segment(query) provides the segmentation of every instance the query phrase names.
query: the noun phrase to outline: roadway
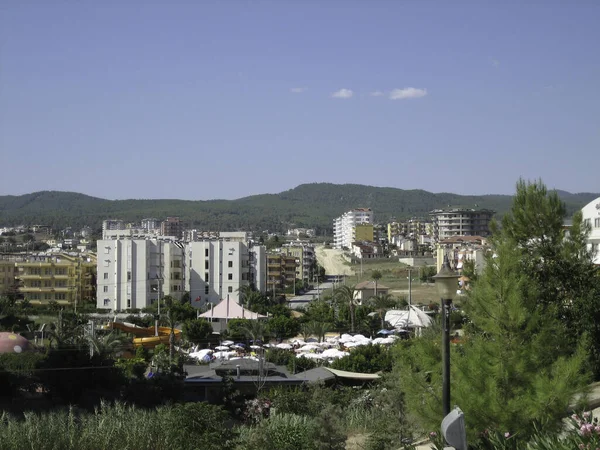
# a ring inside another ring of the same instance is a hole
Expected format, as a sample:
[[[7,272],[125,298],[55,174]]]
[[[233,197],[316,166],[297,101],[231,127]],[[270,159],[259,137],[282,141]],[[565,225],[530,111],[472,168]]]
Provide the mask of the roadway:
[[[330,290],[337,286],[339,281],[343,280],[343,277],[339,277],[328,275],[324,281],[318,284],[318,286],[312,289],[307,291],[301,295],[294,296],[288,300],[288,304],[290,308],[295,309],[307,306],[311,301],[316,300],[320,297],[324,291]]]

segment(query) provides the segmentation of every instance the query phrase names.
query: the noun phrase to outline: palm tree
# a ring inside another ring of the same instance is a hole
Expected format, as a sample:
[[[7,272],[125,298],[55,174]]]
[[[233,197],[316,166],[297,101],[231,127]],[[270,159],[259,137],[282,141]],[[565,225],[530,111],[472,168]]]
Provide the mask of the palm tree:
[[[357,299],[355,297],[355,286],[342,285],[334,290],[333,296],[333,300],[339,304],[343,304],[348,305],[350,311],[351,325],[350,331],[353,333],[355,330],[355,308],[358,303]]]
[[[325,338],[325,334],[331,329],[331,324],[326,322],[318,321],[313,321],[306,324],[311,334],[317,336],[318,342],[322,342]]]
[[[377,296],[377,292],[378,282],[382,277],[382,273],[378,270],[373,270],[375,271],[372,271],[371,277],[374,281],[375,282],[374,295]]]
[[[381,320],[381,328],[385,328],[385,312],[389,309],[393,307],[396,301],[394,297],[390,294],[381,294],[373,296],[369,299],[369,303],[373,306],[375,310],[378,314]]]
[[[128,344],[130,342],[128,337],[120,333],[113,331],[109,333],[101,336],[86,336],[86,339],[91,348],[93,355],[98,355],[103,359],[112,358],[123,350]]]
[[[259,340],[263,341],[266,334],[266,323],[261,320],[247,320],[245,324],[241,328],[241,329],[245,336],[255,342]]]

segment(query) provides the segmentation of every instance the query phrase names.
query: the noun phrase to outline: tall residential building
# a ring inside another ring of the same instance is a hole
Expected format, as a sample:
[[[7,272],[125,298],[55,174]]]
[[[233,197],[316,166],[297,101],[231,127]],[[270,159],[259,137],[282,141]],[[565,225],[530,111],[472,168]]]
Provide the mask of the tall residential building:
[[[373,211],[369,208],[358,208],[347,212],[334,220],[333,229],[334,236],[333,243],[334,248],[340,249],[345,248],[350,249],[355,239],[355,226],[363,224],[373,224]]]
[[[288,256],[294,256],[296,263],[296,279],[302,280],[306,285],[310,284],[316,271],[316,258],[314,246],[310,245],[296,244],[290,243],[283,246],[281,250],[282,253]]]
[[[11,262],[14,268],[14,281],[18,283],[20,294],[33,304],[42,304],[54,301],[63,305],[74,305],[95,300],[95,284],[96,262],[94,255],[82,255],[74,256],[66,254],[57,254],[55,255],[16,255]],[[6,266],[4,270],[9,270]]]
[[[269,253],[267,256],[267,291],[274,293],[280,292],[294,285],[296,277],[297,266],[296,257],[285,253]]]
[[[180,299],[185,291],[189,291],[193,306],[202,307],[209,303],[217,303],[228,295],[237,301],[239,297],[239,287],[253,285],[264,293],[266,286],[266,264],[264,247],[254,247],[248,242],[233,242],[222,240],[200,241],[187,243],[158,239],[118,239],[98,241],[97,307],[121,310],[146,307],[167,295]]]
[[[136,308],[143,308],[148,306],[166,295],[170,295],[176,298],[180,298],[184,291],[183,268],[183,250],[176,244],[155,239],[119,239],[115,240],[98,240],[97,245],[97,307],[110,309],[115,311]]]
[[[455,236],[477,236],[486,237],[490,235],[489,224],[495,211],[484,209],[479,210],[462,208],[454,208],[456,209],[436,210],[429,213],[433,224],[433,237],[436,242]]]
[[[183,230],[183,224],[178,217],[167,217],[166,221],[161,222],[160,231],[161,236],[172,236],[178,239],[182,238]]]
[[[582,210],[583,221],[590,227],[590,233],[588,237],[588,248],[592,251],[595,264],[600,265],[600,197],[599,197],[585,206]]]
[[[200,307],[208,303],[215,304],[227,296],[239,302],[239,289],[244,286],[252,286],[259,291],[264,293],[266,288],[266,250],[264,246],[253,246],[249,242],[218,239],[192,242],[187,243],[189,275],[186,285],[194,306]]]

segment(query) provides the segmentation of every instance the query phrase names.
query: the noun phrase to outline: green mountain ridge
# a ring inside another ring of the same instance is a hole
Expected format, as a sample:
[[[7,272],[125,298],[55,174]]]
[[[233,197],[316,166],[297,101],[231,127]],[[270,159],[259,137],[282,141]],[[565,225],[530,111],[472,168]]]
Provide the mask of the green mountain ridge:
[[[305,227],[316,228],[319,234],[331,233],[333,219],[348,210],[359,207],[369,207],[373,209],[376,221],[383,222],[393,218],[425,217],[433,209],[453,207],[485,208],[495,210],[500,216],[510,207],[512,195],[461,195],[450,193],[433,193],[423,190],[408,190],[352,184],[311,183],[301,185],[278,194],[259,194],[233,200],[212,200],[200,201],[169,199],[143,199],[109,200],[73,192],[43,191],[17,196],[0,196],[0,226],[45,224],[56,228],[89,226],[99,228],[103,220],[113,218],[133,222],[149,217],[163,219],[169,216],[179,216],[187,226],[203,230],[225,231],[234,230],[259,230],[282,231],[290,227]],[[571,214],[599,196],[595,193],[571,193],[557,190]]]

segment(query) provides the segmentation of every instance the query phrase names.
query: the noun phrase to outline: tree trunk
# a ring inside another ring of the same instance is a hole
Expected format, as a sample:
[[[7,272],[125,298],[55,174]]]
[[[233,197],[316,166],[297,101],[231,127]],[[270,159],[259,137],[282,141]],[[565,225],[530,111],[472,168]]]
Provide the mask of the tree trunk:
[[[351,332],[354,333],[355,331],[355,318],[354,309],[354,305],[352,302],[350,305],[351,324]]]

